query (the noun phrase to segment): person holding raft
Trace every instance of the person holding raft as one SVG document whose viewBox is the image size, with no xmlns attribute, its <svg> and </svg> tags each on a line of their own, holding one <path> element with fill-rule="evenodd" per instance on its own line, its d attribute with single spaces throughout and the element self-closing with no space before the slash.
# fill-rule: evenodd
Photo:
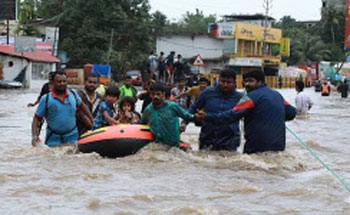
<svg viewBox="0 0 350 215">
<path fill-rule="evenodd" d="M 164 144 L 170 146 L 174 146 L 179 147 L 180 143 L 180 134 L 179 117 L 186 120 L 191 122 L 195 121 L 195 116 L 189 113 L 178 104 L 172 101 L 166 100 L 165 95 L 167 87 L 162 83 L 158 82 L 151 85 L 150 92 L 151 92 L 152 104 L 148 105 L 144 112 L 140 121 L 141 124 L 148 124 L 154 136 L 154 142 Z"/>
<path fill-rule="evenodd" d="M 244 148 L 244 153 L 254 153 L 268 151 L 281 151 L 285 150 L 286 140 L 286 128 L 285 121 L 294 119 L 296 115 L 296 109 L 285 100 L 280 93 L 267 87 L 265 83 L 265 77 L 262 70 L 253 70 L 243 74 L 243 81 L 247 92 L 233 109 L 219 113 L 205 113 L 203 110 L 196 114 L 197 119 L 204 119 L 205 121 L 223 125 L 236 121 L 243 117 L 244 117 L 244 125 L 246 142 Z"/>
<path fill-rule="evenodd" d="M 53 74 L 53 84 L 52 91 L 41 98 L 40 102 L 32 121 L 32 145 L 34 146 L 38 145 L 41 141 L 39 137 L 42 118 L 46 118 L 47 124 L 45 144 L 51 147 L 58 146 L 64 144 L 76 144 L 79 137 L 76 122 L 76 112 L 81 111 L 88 116 L 91 116 L 89 109 L 85 104 L 81 102 L 81 99 L 75 90 L 67 90 L 67 75 L 63 72 L 57 72 Z"/>
</svg>

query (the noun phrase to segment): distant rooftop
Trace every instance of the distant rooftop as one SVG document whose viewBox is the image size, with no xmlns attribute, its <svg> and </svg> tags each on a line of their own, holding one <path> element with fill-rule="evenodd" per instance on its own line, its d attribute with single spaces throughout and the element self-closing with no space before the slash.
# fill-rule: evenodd
<svg viewBox="0 0 350 215">
<path fill-rule="evenodd" d="M 257 14 L 253 15 L 227 15 L 223 16 L 225 20 L 230 21 L 248 20 L 260 20 L 265 19 L 265 16 L 262 14 Z M 271 21 L 275 21 L 275 19 L 269 16 L 268 15 L 267 19 Z"/>
</svg>

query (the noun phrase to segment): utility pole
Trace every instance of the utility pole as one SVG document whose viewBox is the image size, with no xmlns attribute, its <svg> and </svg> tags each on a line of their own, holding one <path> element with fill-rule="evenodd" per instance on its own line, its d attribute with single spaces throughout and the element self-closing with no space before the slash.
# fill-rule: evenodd
<svg viewBox="0 0 350 215">
<path fill-rule="evenodd" d="M 7 31 L 7 35 L 6 33 L 7 37 L 7 45 L 9 45 L 9 37 L 10 33 L 9 24 L 9 18 L 7 18 L 7 29 L 6 27 Z"/>
<path fill-rule="evenodd" d="M 264 0 L 263 7 L 265 10 L 264 28 L 263 39 L 263 55 L 267 55 L 268 53 L 268 45 L 266 41 L 266 38 L 268 30 L 268 21 L 269 13 L 272 7 L 272 1 L 274 0 Z"/>
<path fill-rule="evenodd" d="M 113 39 L 114 33 L 114 29 L 112 29 L 111 32 L 110 40 L 109 49 L 107 55 L 107 64 L 111 63 L 110 62 L 110 56 L 112 51 Z"/>
</svg>

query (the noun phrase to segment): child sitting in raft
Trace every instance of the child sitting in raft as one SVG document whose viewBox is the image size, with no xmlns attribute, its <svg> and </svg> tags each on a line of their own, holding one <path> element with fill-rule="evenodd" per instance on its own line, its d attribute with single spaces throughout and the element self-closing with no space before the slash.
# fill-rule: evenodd
<svg viewBox="0 0 350 215">
<path fill-rule="evenodd" d="M 120 105 L 120 109 L 118 114 L 116 118 L 117 122 L 123 124 L 137 124 L 140 118 L 140 116 L 135 110 L 135 102 L 134 98 L 130 97 L 124 97 L 121 101 Z"/>
<path fill-rule="evenodd" d="M 101 104 L 97 113 L 96 117 L 95 117 L 92 130 L 111 125 L 115 125 L 118 124 L 118 121 L 114 119 L 115 115 L 115 110 L 114 106 L 118 100 L 120 92 L 118 87 L 114 86 L 109 86 L 111 87 L 108 87 L 105 93 L 105 97 L 103 102 Z"/>
</svg>

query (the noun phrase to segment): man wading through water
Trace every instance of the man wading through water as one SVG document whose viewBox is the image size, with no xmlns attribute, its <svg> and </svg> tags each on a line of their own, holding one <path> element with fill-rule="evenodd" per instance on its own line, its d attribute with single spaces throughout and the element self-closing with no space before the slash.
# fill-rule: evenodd
<svg viewBox="0 0 350 215">
<path fill-rule="evenodd" d="M 40 133 L 40 119 L 45 118 L 47 122 L 45 144 L 51 147 L 59 146 L 63 144 L 75 144 L 79 137 L 78 134 L 78 130 L 76 124 L 76 112 L 77 110 L 81 111 L 92 118 L 87 106 L 81 102 L 81 99 L 77 93 L 73 90 L 67 90 L 67 77 L 65 73 L 61 72 L 58 72 L 53 75 L 53 86 L 52 91 L 41 98 L 40 102 L 32 121 L 32 145 L 37 146 L 41 141 L 39 137 Z"/>
</svg>

